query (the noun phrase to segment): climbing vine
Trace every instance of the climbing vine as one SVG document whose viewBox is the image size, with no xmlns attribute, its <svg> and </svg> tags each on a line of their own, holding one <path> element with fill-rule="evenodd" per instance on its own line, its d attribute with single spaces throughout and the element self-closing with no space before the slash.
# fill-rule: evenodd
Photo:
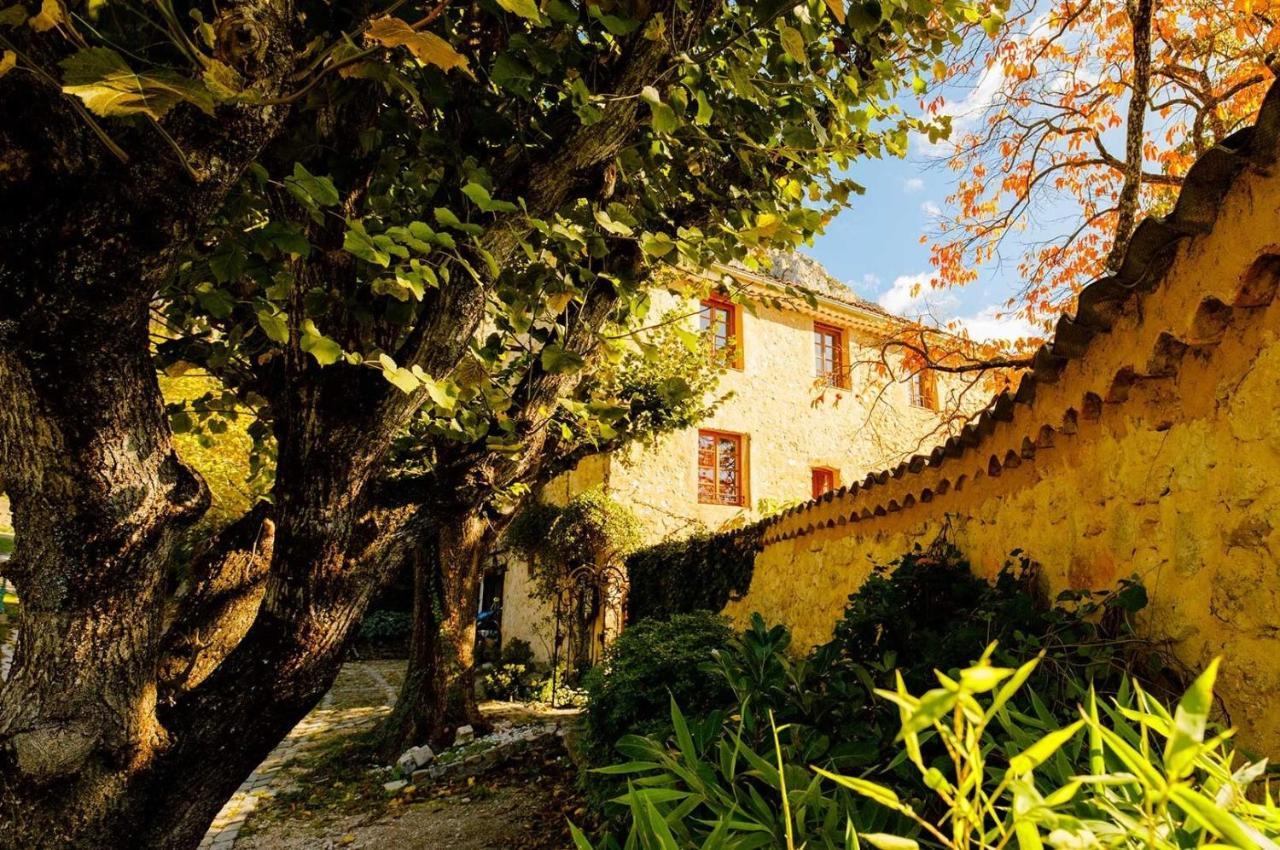
<svg viewBox="0 0 1280 850">
<path fill-rule="evenodd" d="M 739 529 L 716 533 L 698 533 L 680 540 L 667 541 L 630 553 L 625 562 L 629 582 L 628 621 L 633 622 L 648 618 L 665 619 L 674 614 L 701 610 L 720 611 L 730 599 L 740 598 L 750 586 L 756 554 L 761 550 L 763 524 L 758 523 Z"/>
</svg>

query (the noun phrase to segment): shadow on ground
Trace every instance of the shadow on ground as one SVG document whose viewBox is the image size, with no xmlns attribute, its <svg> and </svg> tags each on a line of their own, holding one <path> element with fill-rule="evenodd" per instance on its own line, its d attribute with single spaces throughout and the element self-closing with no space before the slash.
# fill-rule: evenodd
<svg viewBox="0 0 1280 850">
<path fill-rule="evenodd" d="M 365 661 L 346 664 L 326 699 L 286 738 L 225 807 L 201 846 L 214 850 L 324 850 L 328 848 L 447 848 L 451 850 L 546 850 L 571 846 L 566 819 L 583 816 L 582 801 L 574 787 L 576 773 L 557 735 L 537 743 L 509 762 L 491 766 L 479 775 L 401 789 L 391 794 L 382 787 L 391 777 L 373 753 L 372 732 L 389 710 L 403 675 L 403 661 Z M 487 703 L 481 707 L 497 726 L 570 719 L 563 714 L 514 703 Z"/>
</svg>

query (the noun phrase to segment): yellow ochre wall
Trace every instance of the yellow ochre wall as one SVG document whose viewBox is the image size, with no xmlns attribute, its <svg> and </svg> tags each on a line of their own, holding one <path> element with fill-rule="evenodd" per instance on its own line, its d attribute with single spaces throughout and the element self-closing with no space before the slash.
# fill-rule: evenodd
<svg viewBox="0 0 1280 850">
<path fill-rule="evenodd" d="M 1169 638 L 1179 659 L 1196 668 L 1224 654 L 1219 690 L 1244 743 L 1267 754 L 1280 755 L 1280 308 L 1274 297 L 1280 274 L 1280 175 L 1273 173 L 1280 108 L 1271 97 L 1253 139 L 1235 151 L 1215 150 L 1189 179 L 1171 226 L 1152 221 L 1135 240 L 1119 277 L 1128 287 L 1102 281 L 1082 298 L 1080 322 L 1065 321 L 1016 399 L 1009 395 L 961 437 L 852 491 L 787 513 L 767 529 L 749 593 L 726 609 L 740 623 L 754 610 L 791 625 L 800 648 L 827 640 L 847 598 L 867 578 L 870 568 L 934 540 L 944 529 L 980 572 L 993 575 L 1016 547 L 1040 564 L 1052 588 L 1102 588 L 1136 572 L 1152 598 L 1139 624 L 1149 635 Z"/>
</svg>

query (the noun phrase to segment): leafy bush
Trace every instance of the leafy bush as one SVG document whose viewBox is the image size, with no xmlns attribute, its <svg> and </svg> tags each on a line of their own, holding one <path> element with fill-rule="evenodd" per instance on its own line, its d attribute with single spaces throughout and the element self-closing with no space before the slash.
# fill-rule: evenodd
<svg viewBox="0 0 1280 850">
<path fill-rule="evenodd" d="M 974 575 L 967 561 L 953 548 L 942 544 L 927 551 L 914 551 L 888 567 L 880 566 L 850 599 L 830 642 L 814 649 L 802 668 L 803 684 L 790 690 L 794 697 L 789 703 L 772 703 L 782 721 L 808 724 L 835 741 L 830 757 L 844 769 L 886 764 L 897 719 L 890 707 L 873 696 L 876 687 L 892 687 L 898 674 L 910 689 L 927 687 L 935 671 L 956 671 L 982 652 L 985 646 L 998 641 L 997 663 L 1015 667 L 1044 650 L 1047 655 L 1032 684 L 1048 716 L 1069 720 L 1091 684 L 1103 692 L 1114 692 L 1129 674 L 1160 684 L 1163 692 L 1176 693 L 1179 677 L 1169 671 L 1160 648 L 1134 634 L 1131 617 L 1147 603 L 1146 591 L 1134 581 L 1124 581 L 1116 591 L 1067 591 L 1051 603 L 1038 589 L 1035 568 L 1016 552 L 992 583 Z"/>
<path fill-rule="evenodd" d="M 501 654 L 502 664 L 531 665 L 534 661 L 534 652 L 529 641 L 519 638 L 512 638 L 503 642 Z"/>
<path fill-rule="evenodd" d="M 582 739 L 584 753 L 598 764 L 612 757 L 614 744 L 625 734 L 662 734 L 669 730 L 669 700 L 672 696 L 695 713 L 704 714 L 732 703 L 733 694 L 723 679 L 706 675 L 702 669 L 712 659 L 714 650 L 724 649 L 734 636 L 727 619 L 707 612 L 674 615 L 668 621 L 644 620 L 624 630 L 606 652 L 603 661 L 584 678 L 588 699 Z"/>
<path fill-rule="evenodd" d="M 375 610 L 367 614 L 361 625 L 359 633 L 360 639 L 373 643 L 382 643 L 400 640 L 408 637 L 412 628 L 412 620 L 410 612 L 383 610 Z"/>
<path fill-rule="evenodd" d="M 741 529 L 712 534 L 698 533 L 684 539 L 664 542 L 632 552 L 625 561 L 629 584 L 628 599 L 628 621 L 633 622 L 701 610 L 720 611 L 731 599 L 740 598 L 750 586 L 756 556 L 761 549 L 763 526 L 758 523 Z"/>
<path fill-rule="evenodd" d="M 513 638 L 504 642 L 498 663 L 483 671 L 481 681 L 484 692 L 488 698 L 501 700 L 526 701 L 540 698 L 548 675 L 535 664 L 533 649 L 528 641 L 518 638 Z"/>
<path fill-rule="evenodd" d="M 899 708 L 902 751 L 946 810 L 942 820 L 929 820 L 883 785 L 821 771 L 816 772 L 867 799 L 912 820 L 929 840 L 950 849 L 997 850 L 1013 835 L 1024 850 L 1050 845 L 1061 848 L 1171 848 L 1222 845 L 1247 848 L 1274 848 L 1280 836 L 1280 811 L 1267 794 L 1262 803 L 1250 801 L 1249 789 L 1266 771 L 1266 762 L 1237 764 L 1226 731 L 1207 738 L 1218 660 L 1213 661 L 1184 694 L 1173 713 L 1133 681 L 1131 699 L 1126 694 L 1101 710 L 1092 692 L 1075 723 L 1047 731 L 1030 724 L 1009 707 L 1011 698 L 1031 679 L 1039 658 L 1015 670 L 991 665 L 991 650 L 956 678 L 937 675 L 939 687 L 914 697 L 900 680 L 895 690 L 879 693 Z M 950 758 L 936 763 L 924 763 L 921 742 L 927 734 L 944 743 Z M 864 835 L 872 844 L 902 846 L 900 837 Z"/>
<path fill-rule="evenodd" d="M 482 672 L 481 683 L 485 696 L 490 699 L 514 701 L 525 701 L 533 699 L 540 694 L 543 683 L 546 678 L 545 674 L 528 664 L 501 663 L 492 666 Z"/>
<path fill-rule="evenodd" d="M 1265 772 L 1265 762 L 1237 764 L 1225 732 L 1206 739 L 1217 661 L 1196 680 L 1172 713 L 1135 682 L 1123 684 L 1112 706 L 1103 704 L 1090 692 L 1077 720 L 1064 727 L 1048 725 L 1013 709 L 1017 697 L 1041 703 L 1029 686 L 1041 659 L 1035 658 L 1016 669 L 993 666 L 994 644 L 976 664 L 951 676 L 936 674 L 940 686 L 915 697 L 898 675 L 893 690 L 878 690 L 878 696 L 897 707 L 901 761 L 911 767 L 936 802 L 931 811 L 889 784 L 806 766 L 796 756 L 788 727 L 766 719 L 772 745 L 762 752 L 745 744 L 739 730 L 751 722 L 746 710 L 719 732 L 688 723 L 674 702 L 671 709 L 675 743 L 629 736 L 619 746 L 632 761 L 606 769 L 608 774 L 632 779 L 620 801 L 629 816 L 627 847 L 639 850 L 687 850 L 736 847 L 860 848 L 864 842 L 880 850 L 917 850 L 921 841 L 948 850 L 1001 850 L 1015 843 L 1022 850 L 1093 848 L 1179 848 L 1225 846 L 1271 850 L 1280 838 L 1280 807 L 1249 790 Z M 941 742 L 945 758 L 925 758 L 928 740 Z M 578 850 L 592 850 L 592 844 L 575 827 L 574 838 Z M 612 850 L 620 845 L 608 836 L 597 847 Z"/>
</svg>

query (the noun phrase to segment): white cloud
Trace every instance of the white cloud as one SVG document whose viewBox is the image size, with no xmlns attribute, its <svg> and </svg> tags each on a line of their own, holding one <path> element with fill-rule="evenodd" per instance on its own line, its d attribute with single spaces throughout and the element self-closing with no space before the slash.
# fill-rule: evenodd
<svg viewBox="0 0 1280 850">
<path fill-rule="evenodd" d="M 877 303 L 890 313 L 911 318 L 929 317 L 938 318 L 948 313 L 954 308 L 956 300 L 953 294 L 936 289 L 930 283 L 935 277 L 933 273 L 927 271 L 912 275 L 901 275 L 896 278 L 888 290 L 879 296 Z"/>
<path fill-rule="evenodd" d="M 1021 338 L 1042 336 L 1043 331 L 1022 317 L 1003 314 L 999 307 L 992 305 L 972 316 L 953 319 L 958 328 L 967 332 L 971 338 L 978 341 L 1001 340 L 1013 340 Z"/>
<path fill-rule="evenodd" d="M 905 179 L 903 183 L 904 191 L 907 193 L 914 193 L 920 191 L 924 188 L 924 183 L 923 179 L 916 177 Z"/>
<path fill-rule="evenodd" d="M 948 328 L 955 332 L 963 332 L 976 341 L 1009 340 L 1042 336 L 1044 330 L 1021 317 L 1007 314 L 999 305 L 988 306 L 971 315 L 957 315 L 959 300 L 953 291 L 937 289 L 929 285 L 935 274 L 927 271 L 916 274 L 899 276 L 877 300 L 879 305 L 892 314 Z"/>
<path fill-rule="evenodd" d="M 928 218 L 935 219 L 942 215 L 942 210 L 938 204 L 931 200 L 926 200 L 921 205 L 921 210 Z"/>
</svg>

